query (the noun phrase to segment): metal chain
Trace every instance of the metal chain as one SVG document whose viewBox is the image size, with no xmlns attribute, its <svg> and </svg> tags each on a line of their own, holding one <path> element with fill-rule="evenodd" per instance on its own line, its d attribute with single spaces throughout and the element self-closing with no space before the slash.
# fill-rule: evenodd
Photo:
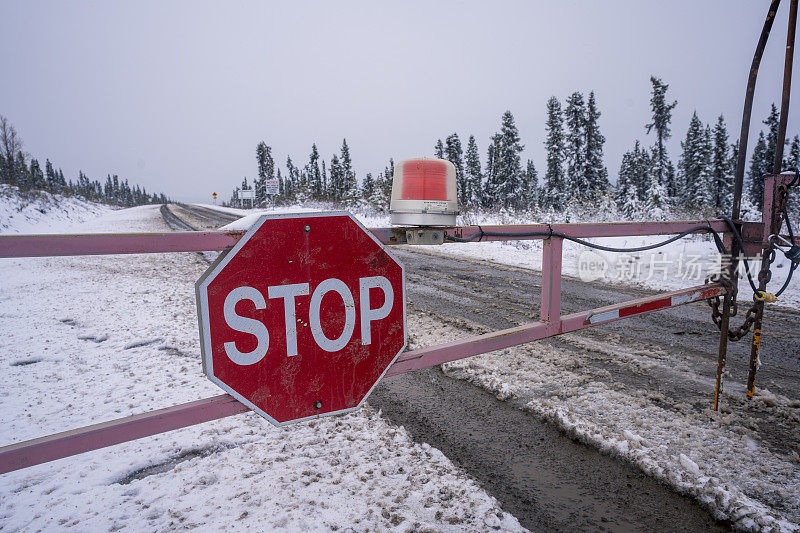
<svg viewBox="0 0 800 533">
<path fill-rule="evenodd" d="M 737 328 L 729 328 L 728 337 L 731 341 L 738 341 L 748 334 L 756 319 L 756 300 L 754 295 L 753 303 L 746 312 L 743 324 Z M 720 273 L 706 278 L 706 283 L 721 283 L 727 292 L 733 291 L 732 298 L 731 317 L 736 316 L 738 311 L 735 286 L 725 273 Z M 712 319 L 717 328 L 721 330 L 722 313 L 720 309 L 722 298 L 718 296 L 707 300 L 712 310 Z M 765 249 L 762 261 L 765 261 L 768 267 L 774 262 L 776 255 L 774 244 L 770 241 Z M 788 189 L 783 183 L 778 186 L 778 201 L 776 206 L 780 214 L 788 194 Z M 767 284 L 771 279 L 772 273 L 770 268 L 761 268 L 758 274 L 758 281 Z"/>
</svg>

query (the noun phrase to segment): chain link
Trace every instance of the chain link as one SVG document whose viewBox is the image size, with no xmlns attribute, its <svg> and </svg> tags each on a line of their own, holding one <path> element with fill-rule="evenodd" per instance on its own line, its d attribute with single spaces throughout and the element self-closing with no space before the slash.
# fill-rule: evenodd
<svg viewBox="0 0 800 533">
<path fill-rule="evenodd" d="M 746 312 L 743 324 L 737 328 L 728 328 L 728 338 L 732 341 L 738 341 L 748 334 L 756 320 L 757 302 L 754 295 L 753 303 Z M 705 283 L 720 283 L 732 297 L 731 317 L 736 316 L 738 311 L 735 286 L 724 272 L 707 278 Z M 774 261 L 776 256 L 774 244 L 770 241 L 765 249 L 762 262 L 766 262 L 766 269 L 763 265 L 758 274 L 758 282 L 764 286 L 771 280 L 772 273 L 769 267 Z M 707 300 L 712 310 L 712 319 L 717 328 L 721 330 L 722 314 L 720 309 L 722 298 L 718 296 Z M 782 210 L 788 194 L 788 189 L 785 184 L 780 184 L 778 188 L 778 199 L 776 206 L 780 218 L 782 215 Z"/>
</svg>

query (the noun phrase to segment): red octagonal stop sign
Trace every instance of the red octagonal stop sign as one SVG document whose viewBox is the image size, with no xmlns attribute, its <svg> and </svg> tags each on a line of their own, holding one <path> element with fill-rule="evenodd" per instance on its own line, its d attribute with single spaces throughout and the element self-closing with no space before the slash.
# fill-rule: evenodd
<svg viewBox="0 0 800 533">
<path fill-rule="evenodd" d="M 403 266 L 351 214 L 340 212 L 262 216 L 230 251 L 218 259 L 196 283 L 203 367 L 209 379 L 276 425 L 324 415 L 342 413 L 358 408 L 406 345 L 404 275 Z"/>
</svg>

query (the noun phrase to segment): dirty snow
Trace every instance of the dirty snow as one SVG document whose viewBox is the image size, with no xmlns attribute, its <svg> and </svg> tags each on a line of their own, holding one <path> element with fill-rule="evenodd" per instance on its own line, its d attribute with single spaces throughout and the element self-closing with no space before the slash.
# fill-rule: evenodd
<svg viewBox="0 0 800 533">
<path fill-rule="evenodd" d="M 498 503 L 436 449 L 413 442 L 405 430 L 391 425 L 369 407 L 352 414 L 278 429 L 253 414 L 235 416 L 96 451 L 0 476 L 0 531 L 66 530 L 166 530 L 195 527 L 205 530 L 333 530 L 338 529 L 411 531 L 522 530 L 517 520 L 500 509 Z M 1 260 L 3 275 L 0 279 L 0 363 L 5 382 L 0 391 L 1 445 L 210 396 L 221 392 L 201 374 L 193 283 L 208 266 L 196 254 L 187 253 Z M 76 229 L 86 232 L 165 231 L 156 205 L 109 212 Z M 28 231 L 31 225 L 22 221 L 18 227 L 9 223 L 4 231 Z"/>
<path fill-rule="evenodd" d="M 571 353 L 562 353 L 557 347 L 543 343 L 531 343 L 444 364 L 443 369 L 446 375 L 471 382 L 492 392 L 500 399 L 510 401 L 556 425 L 573 438 L 628 461 L 654 477 L 697 499 L 719 519 L 730 521 L 739 530 L 772 530 L 792 532 L 800 530 L 800 458 L 795 451 L 779 452 L 762 444 L 751 417 L 766 411 L 796 427 L 800 422 L 799 403 L 763 390 L 758 392 L 751 405 L 739 405 L 716 412 L 687 404 L 676 407 L 666 404 L 658 392 L 638 390 L 632 392 L 608 384 L 593 374 L 591 361 L 575 360 Z M 419 311 L 409 314 L 409 325 L 415 348 L 452 341 L 465 336 L 463 329 L 443 324 L 436 318 Z M 663 364 L 649 353 L 622 353 L 616 345 L 611 358 L 630 360 L 631 364 Z M 475 332 L 486 332 L 479 324 L 467 324 Z M 702 377 L 687 373 L 684 379 L 707 380 Z M 743 391 L 735 390 L 727 394 L 741 396 Z M 708 379 L 705 387 L 712 389 L 714 384 Z M 594 350 L 602 352 L 603 346 L 593 346 Z"/>
<path fill-rule="evenodd" d="M 94 218 L 113 209 L 108 205 L 91 202 L 75 196 L 65 196 L 44 191 L 31 191 L 20 193 L 17 187 L 0 183 L 0 234 L 15 233 L 62 233 L 70 230 L 72 226 Z"/>
</svg>

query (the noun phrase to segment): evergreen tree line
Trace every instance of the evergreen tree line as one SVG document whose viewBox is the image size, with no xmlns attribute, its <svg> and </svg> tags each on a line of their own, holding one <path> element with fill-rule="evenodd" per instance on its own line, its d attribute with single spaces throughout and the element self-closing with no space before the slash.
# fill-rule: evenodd
<svg viewBox="0 0 800 533">
<path fill-rule="evenodd" d="M 453 133 L 435 143 L 434 156 L 451 161 L 455 167 L 459 205 L 466 209 L 501 209 L 526 210 L 538 206 L 549 206 L 554 199 L 557 208 L 575 199 L 589 200 L 608 191 L 610 186 L 602 158 L 604 138 L 600 133 L 597 121 L 600 115 L 592 92 L 587 105 L 583 105 L 583 95 L 574 92 L 567 109 L 570 114 L 567 126 L 569 145 L 562 147 L 559 158 L 569 162 L 569 172 L 558 184 L 555 180 L 550 185 L 562 189 L 568 178 L 573 194 L 560 189 L 557 194 L 546 194 L 539 188 L 537 171 L 531 159 L 523 167 L 521 156 L 524 147 L 512 113 L 508 110 L 502 115 L 500 131 L 493 135 L 487 151 L 486 168 L 482 168 L 478 146 L 473 134 L 469 136 L 465 151 L 458 133 Z M 328 164 L 320 158 L 316 144 L 312 145 L 307 164 L 300 167 L 287 157 L 285 172 L 276 167 L 271 148 L 262 141 L 256 146 L 257 178 L 250 184 L 246 178 L 234 189 L 230 202 L 240 206 L 239 190 L 255 189 L 255 205 L 264 205 L 267 199 L 265 181 L 278 179 L 280 192 L 273 201 L 280 203 L 323 201 L 339 203 L 347 207 L 369 205 L 380 211 L 388 210 L 395 162 L 390 158 L 386 168 L 375 176 L 368 172 L 359 186 L 353 170 L 349 147 L 345 138 L 339 154 L 334 154 Z"/>
<path fill-rule="evenodd" d="M 316 144 L 313 144 L 306 164 L 299 166 L 292 160 L 291 156 L 287 157 L 285 171 L 276 166 L 272 153 L 272 148 L 262 141 L 256 147 L 257 176 L 250 184 L 245 176 L 240 186 L 235 187 L 230 200 L 231 205 L 241 205 L 239 191 L 254 189 L 255 205 L 264 205 L 267 200 L 266 181 L 278 180 L 278 195 L 272 200 L 278 203 L 288 204 L 312 201 L 333 202 L 350 208 L 367 203 L 383 210 L 387 209 L 391 191 L 394 162 L 390 159 L 384 170 L 375 178 L 371 173 L 367 173 L 360 186 L 352 164 L 349 146 L 344 138 L 339 153 L 332 155 L 329 163 L 321 158 Z"/>
<path fill-rule="evenodd" d="M 646 213 L 650 216 L 657 215 L 672 206 L 708 213 L 729 214 L 732 205 L 735 167 L 738 156 L 738 141 L 730 143 L 724 115 L 718 116 L 713 126 L 703 123 L 696 111 L 692 115 L 685 137 L 681 144 L 682 151 L 675 166 L 670 158 L 665 143 L 671 136 L 670 126 L 672 111 L 677 105 L 677 100 L 669 103 L 665 93 L 669 87 L 658 78 L 651 76 L 651 101 L 652 121 L 645 126 L 646 132 L 655 134 L 653 146 L 645 147 L 636 139 L 633 149 L 623 155 L 615 192 L 616 203 L 624 215 L 631 217 L 639 213 Z M 767 133 L 760 132 L 752 154 L 744 185 L 743 204 L 747 212 L 762 208 L 764 175 L 772 173 L 776 147 L 779 116 L 776 105 L 772 104 L 769 115 L 762 123 L 767 126 Z M 800 137 L 794 136 L 788 150 L 784 150 L 782 171 L 800 165 Z"/>
<path fill-rule="evenodd" d="M 541 186 L 533 160 L 522 161 L 523 144 L 512 113 L 507 110 L 501 117 L 500 130 L 491 136 L 483 166 L 474 135 L 469 135 L 465 149 L 457 132 L 434 143 L 434 157 L 449 160 L 455 167 L 459 204 L 462 209 L 516 210 L 549 209 L 561 211 L 570 206 L 607 205 L 613 201 L 626 217 L 645 214 L 656 219 L 674 207 L 723 215 L 731 210 L 733 178 L 738 142 L 730 143 L 724 116 L 718 116 L 713 126 L 703 123 L 695 112 L 691 118 L 677 163 L 673 163 L 666 145 L 671 136 L 672 113 L 678 103 L 667 99 L 668 84 L 653 75 L 651 81 L 651 121 L 644 126 L 646 134 L 652 136 L 652 144 L 646 147 L 639 139 L 623 156 L 616 185 L 612 186 L 603 160 L 604 140 L 598 121 L 601 115 L 593 90 L 587 96 L 575 91 L 564 100 L 564 107 L 555 95 L 546 104 L 545 140 L 546 162 Z M 236 204 L 239 190 L 255 188 L 256 205 L 263 205 L 267 200 L 265 180 L 279 180 L 279 193 L 274 200 L 278 203 L 329 201 L 349 207 L 367 204 L 380 211 L 388 209 L 393 175 L 393 159 L 377 177 L 368 172 L 359 186 L 353 167 L 348 143 L 344 140 L 339 154 L 334 154 L 327 165 L 320 157 L 317 146 L 313 144 L 306 164 L 300 167 L 287 157 L 285 174 L 274 163 L 271 147 L 262 141 L 256 147 L 258 176 L 251 186 L 246 179 L 233 191 L 232 202 Z M 777 139 L 778 111 L 773 103 L 770 114 L 764 122 L 768 130 L 759 134 L 750 163 L 746 184 L 750 209 L 761 208 L 764 175 L 771 172 Z M 795 167 L 800 161 L 800 139 L 795 135 L 784 159 L 784 168 Z"/>
<path fill-rule="evenodd" d="M 79 195 L 89 200 L 127 207 L 146 204 L 168 203 L 169 199 L 163 194 L 148 193 L 145 188 L 129 184 L 128 179 L 120 180 L 117 174 L 108 175 L 104 183 L 97 180 L 90 180 L 83 171 L 79 171 L 76 181 L 67 180 L 60 168 L 56 169 L 48 158 L 43 169 L 37 159 L 33 158 L 28 161 L 23 150 L 23 142 L 13 126 L 4 116 L 0 115 L 0 182 L 16 186 L 23 190 L 43 190 L 64 195 Z"/>
</svg>

